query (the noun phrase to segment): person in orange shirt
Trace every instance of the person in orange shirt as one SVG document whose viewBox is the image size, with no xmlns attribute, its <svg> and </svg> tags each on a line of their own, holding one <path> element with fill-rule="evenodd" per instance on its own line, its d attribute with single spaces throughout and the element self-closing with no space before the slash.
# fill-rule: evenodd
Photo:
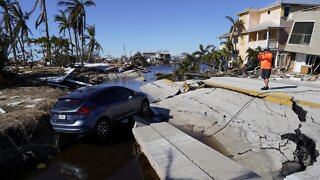
<svg viewBox="0 0 320 180">
<path fill-rule="evenodd" d="M 271 74 L 272 64 L 272 53 L 271 53 L 269 48 L 265 48 L 267 49 L 264 49 L 264 53 L 259 53 L 258 57 L 261 61 L 261 67 L 262 73 L 261 78 L 264 79 L 265 86 L 260 89 L 263 90 L 268 90 L 269 88 L 269 79 Z"/>
</svg>

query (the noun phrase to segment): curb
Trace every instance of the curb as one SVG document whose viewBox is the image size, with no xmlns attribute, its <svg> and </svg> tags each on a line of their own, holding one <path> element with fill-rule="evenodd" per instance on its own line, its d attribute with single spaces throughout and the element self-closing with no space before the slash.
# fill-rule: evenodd
<svg viewBox="0 0 320 180">
<path fill-rule="evenodd" d="M 232 86 L 225 85 L 212 82 L 205 82 L 206 85 L 219 88 L 225 89 L 237 92 L 251 96 L 263 99 L 269 101 L 273 102 L 278 103 L 289 106 L 293 106 L 293 101 L 294 97 L 286 94 L 274 93 L 269 93 L 261 92 L 250 90 L 245 89 Z M 308 101 L 296 100 L 295 103 L 299 105 L 306 106 L 312 108 L 319 108 L 320 110 L 320 104 L 309 102 Z"/>
</svg>

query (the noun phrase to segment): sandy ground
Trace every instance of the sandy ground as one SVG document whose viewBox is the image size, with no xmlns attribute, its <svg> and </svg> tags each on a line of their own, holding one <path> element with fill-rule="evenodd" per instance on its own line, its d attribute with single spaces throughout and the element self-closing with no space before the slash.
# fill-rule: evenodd
<svg viewBox="0 0 320 180">
<path fill-rule="evenodd" d="M 306 118 L 306 122 L 301 122 L 296 114 L 291 107 L 267 101 L 242 94 L 222 89 L 208 88 L 199 89 L 178 95 L 174 95 L 184 83 L 175 83 L 167 81 L 157 81 L 152 84 L 148 84 L 141 88 L 145 92 L 149 94 L 154 98 L 158 97 L 159 100 L 152 105 L 170 110 L 170 123 L 178 127 L 187 127 L 195 132 L 199 132 L 206 138 L 211 137 L 218 141 L 223 147 L 216 147 L 224 150 L 225 155 L 231 158 L 252 170 L 266 179 L 284 178 L 278 174 L 284 168 L 283 163 L 288 162 L 294 162 L 298 151 L 297 140 L 293 137 L 303 137 L 294 135 L 301 126 L 300 131 L 312 140 L 316 145 L 316 150 L 320 152 L 320 130 L 320 122 L 318 110 L 305 107 L 307 113 Z M 317 178 L 320 174 L 315 170 L 320 168 L 319 162 L 310 163 L 311 156 L 307 156 L 300 162 L 309 165 L 305 171 L 291 175 L 290 177 L 298 177 L 302 179 L 312 179 Z M 188 83 L 195 83 L 191 81 Z"/>
</svg>

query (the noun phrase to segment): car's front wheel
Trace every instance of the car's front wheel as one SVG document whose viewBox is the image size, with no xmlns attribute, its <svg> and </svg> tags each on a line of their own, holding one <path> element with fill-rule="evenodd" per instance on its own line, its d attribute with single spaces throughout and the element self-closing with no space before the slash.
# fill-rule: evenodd
<svg viewBox="0 0 320 180">
<path fill-rule="evenodd" d="M 100 120 L 96 123 L 95 132 L 96 137 L 102 140 L 103 140 L 107 139 L 110 136 L 111 132 L 111 127 L 109 121 L 105 120 L 107 119 L 104 119 Z"/>
<path fill-rule="evenodd" d="M 150 111 L 150 104 L 148 100 L 144 100 L 141 105 L 141 115 L 144 116 L 148 115 L 148 114 Z"/>
</svg>

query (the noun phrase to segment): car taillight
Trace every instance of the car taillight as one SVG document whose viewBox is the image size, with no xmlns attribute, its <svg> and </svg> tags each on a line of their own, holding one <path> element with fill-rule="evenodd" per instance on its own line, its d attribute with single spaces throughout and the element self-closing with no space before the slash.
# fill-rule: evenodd
<svg viewBox="0 0 320 180">
<path fill-rule="evenodd" d="M 92 110 L 88 107 L 81 107 L 83 108 L 79 109 L 78 113 L 79 111 L 79 114 L 89 114 L 91 111 Z"/>
</svg>

